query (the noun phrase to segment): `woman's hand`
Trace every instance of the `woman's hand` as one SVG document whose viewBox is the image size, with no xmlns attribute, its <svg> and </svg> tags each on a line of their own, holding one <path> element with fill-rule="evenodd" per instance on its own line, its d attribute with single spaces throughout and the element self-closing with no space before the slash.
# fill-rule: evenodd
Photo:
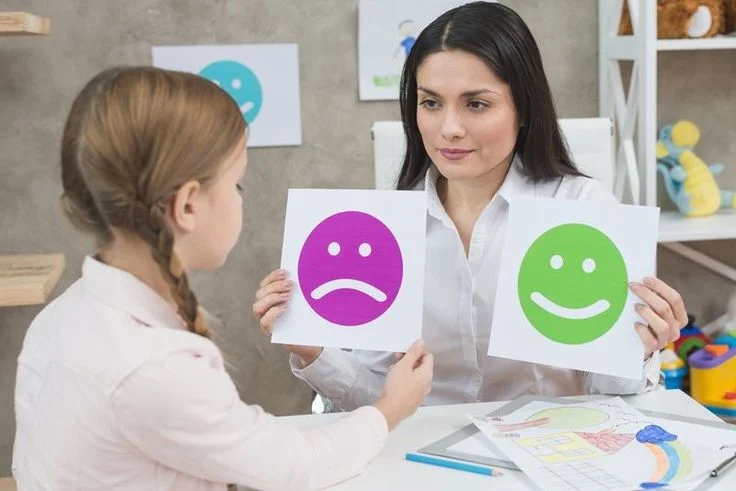
<svg viewBox="0 0 736 491">
<path fill-rule="evenodd" d="M 645 349 L 645 359 L 649 358 L 651 354 L 662 349 L 669 343 L 679 339 L 680 331 L 688 322 L 688 315 L 682 298 L 680 294 L 660 279 L 653 277 L 646 277 L 642 283 L 632 282 L 630 286 L 633 293 L 637 295 L 644 303 L 637 303 L 636 308 L 637 313 L 645 320 L 646 324 L 637 322 L 635 327 Z"/>
</svg>

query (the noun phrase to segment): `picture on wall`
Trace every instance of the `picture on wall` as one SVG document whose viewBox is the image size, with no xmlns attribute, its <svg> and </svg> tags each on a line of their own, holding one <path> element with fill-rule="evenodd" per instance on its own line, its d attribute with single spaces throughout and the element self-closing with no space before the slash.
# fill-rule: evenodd
<svg viewBox="0 0 736 491">
<path fill-rule="evenodd" d="M 359 100 L 398 100 L 399 84 L 404 61 L 410 52 L 419 33 L 431 22 L 449 9 L 468 3 L 467 0 L 360 0 L 359 7 Z"/>
<path fill-rule="evenodd" d="M 250 128 L 248 147 L 287 146 L 302 144 L 298 49 L 297 44 L 258 44 L 253 45 L 214 45 L 153 47 L 153 65 L 161 68 L 195 73 L 210 80 L 220 86 L 235 100 Z"/>
</svg>

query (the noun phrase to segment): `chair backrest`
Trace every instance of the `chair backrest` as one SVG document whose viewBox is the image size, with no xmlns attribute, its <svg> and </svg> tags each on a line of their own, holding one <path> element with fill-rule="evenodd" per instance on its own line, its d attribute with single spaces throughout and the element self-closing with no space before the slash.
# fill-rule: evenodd
<svg viewBox="0 0 736 491">
<path fill-rule="evenodd" d="M 599 118 L 574 118 L 558 120 L 575 162 L 582 172 L 602 182 L 609 190 L 613 191 L 614 173 L 614 162 L 612 121 L 608 118 Z M 375 183 L 376 189 L 394 189 L 405 151 L 405 140 L 401 121 L 376 121 L 372 127 L 374 154 Z"/>
</svg>

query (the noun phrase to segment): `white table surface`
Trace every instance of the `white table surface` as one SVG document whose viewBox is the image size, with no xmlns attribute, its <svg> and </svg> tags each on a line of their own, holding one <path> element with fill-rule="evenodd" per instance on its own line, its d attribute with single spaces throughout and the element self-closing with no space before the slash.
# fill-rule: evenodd
<svg viewBox="0 0 736 491">
<path fill-rule="evenodd" d="M 460 491 L 478 489 L 496 489 L 509 490 L 530 489 L 521 472 L 503 469 L 504 476 L 491 477 L 424 464 L 405 461 L 405 455 L 435 441 L 468 424 L 467 415 L 484 415 L 502 406 L 507 402 L 484 403 L 423 407 L 402 423 L 390 434 L 385 447 L 362 474 L 329 489 L 344 491 L 384 490 L 421 491 L 440 490 Z M 651 392 L 640 396 L 623 397 L 633 407 L 707 420 L 718 421 L 717 417 L 679 390 Z M 735 464 L 717 479 L 711 479 L 698 489 L 717 491 L 736 491 L 736 469 Z M 281 419 L 297 427 L 327 423 L 340 414 L 325 414 L 282 417 Z"/>
</svg>

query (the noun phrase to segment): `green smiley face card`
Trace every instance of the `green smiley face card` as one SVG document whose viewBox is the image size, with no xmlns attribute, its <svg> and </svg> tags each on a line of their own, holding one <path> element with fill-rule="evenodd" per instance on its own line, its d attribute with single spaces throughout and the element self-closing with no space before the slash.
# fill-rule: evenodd
<svg viewBox="0 0 736 491">
<path fill-rule="evenodd" d="M 659 208 L 590 201 L 567 200 L 516 195 L 511 197 L 506 236 L 495 303 L 488 355 L 635 379 L 641 378 L 643 347 L 633 327 L 640 318 L 635 311 L 636 297 L 628 288 L 629 281 L 641 281 L 646 275 L 654 275 Z"/>
</svg>

